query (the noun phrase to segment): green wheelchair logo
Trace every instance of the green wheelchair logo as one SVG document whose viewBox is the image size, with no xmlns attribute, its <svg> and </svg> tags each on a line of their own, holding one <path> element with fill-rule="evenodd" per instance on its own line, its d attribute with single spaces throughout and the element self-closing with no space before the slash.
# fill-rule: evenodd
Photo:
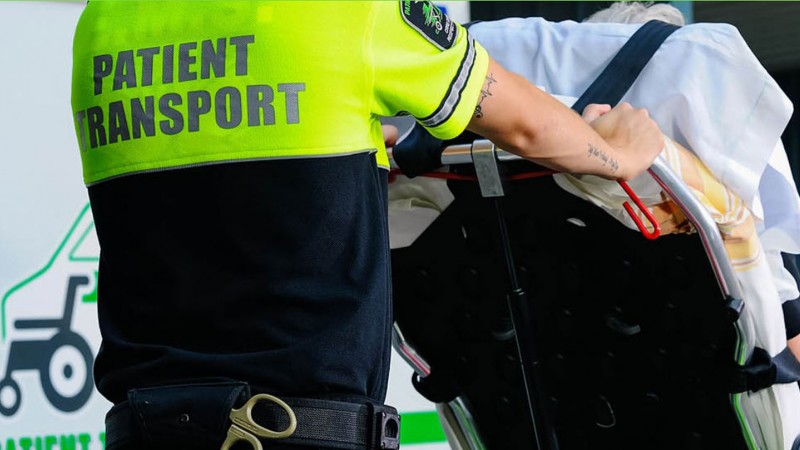
<svg viewBox="0 0 800 450">
<path fill-rule="evenodd" d="M 401 16 L 408 25 L 422 35 L 426 39 L 441 50 L 445 50 L 451 48 L 454 44 L 458 35 L 458 27 L 439 7 L 430 0 L 404 0 L 400 2 L 401 8 Z"/>
<path fill-rule="evenodd" d="M 430 2 L 426 2 L 423 6 L 423 13 L 425 17 L 425 25 L 435 28 L 437 34 L 441 31 L 443 27 L 442 22 L 443 15 L 440 9 Z"/>
<path fill-rule="evenodd" d="M 87 203 L 65 237 L 45 266 L 7 291 L 2 297 L 0 305 L 0 336 L 7 345 L 5 370 L 0 381 L 0 415 L 13 416 L 19 409 L 23 399 L 22 392 L 13 374 L 22 371 L 37 371 L 43 392 L 51 405 L 62 412 L 73 412 L 84 406 L 88 401 L 93 390 L 91 372 L 94 356 L 88 341 L 73 329 L 73 320 L 76 304 L 97 302 L 97 267 L 99 255 L 91 212 Z M 9 339 L 9 319 L 6 311 L 9 304 L 23 304 L 37 299 L 45 299 L 49 304 L 64 300 L 60 316 L 44 318 L 21 318 L 13 321 L 14 339 Z M 42 330 L 49 331 L 53 335 L 46 339 L 24 338 L 25 333 L 38 331 L 40 336 Z M 62 293 L 54 295 L 54 290 Z"/>
</svg>

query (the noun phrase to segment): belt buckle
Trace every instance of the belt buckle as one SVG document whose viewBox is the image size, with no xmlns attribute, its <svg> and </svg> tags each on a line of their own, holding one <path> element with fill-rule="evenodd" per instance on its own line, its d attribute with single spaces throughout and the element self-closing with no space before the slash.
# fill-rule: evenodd
<svg viewBox="0 0 800 450">
<path fill-rule="evenodd" d="M 380 414 L 380 423 L 379 448 L 382 450 L 399 450 L 400 417 L 397 413 L 382 411 Z"/>
</svg>

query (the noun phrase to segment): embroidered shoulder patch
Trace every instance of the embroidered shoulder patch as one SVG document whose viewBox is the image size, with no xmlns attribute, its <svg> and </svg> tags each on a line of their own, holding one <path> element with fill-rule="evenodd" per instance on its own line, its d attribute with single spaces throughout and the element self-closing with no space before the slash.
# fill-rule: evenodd
<svg viewBox="0 0 800 450">
<path fill-rule="evenodd" d="M 401 15 L 407 24 L 416 30 L 431 43 L 441 50 L 445 50 L 451 48 L 456 41 L 458 36 L 458 28 L 455 23 L 434 4 L 429 0 L 399 0 Z"/>
</svg>

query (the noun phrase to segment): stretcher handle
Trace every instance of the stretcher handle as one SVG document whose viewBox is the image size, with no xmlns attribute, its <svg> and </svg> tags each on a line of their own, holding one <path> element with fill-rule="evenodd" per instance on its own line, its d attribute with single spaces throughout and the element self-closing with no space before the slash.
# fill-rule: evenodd
<svg viewBox="0 0 800 450">
<path fill-rule="evenodd" d="M 724 295 L 730 295 L 736 298 L 743 298 L 741 288 L 738 284 L 735 274 L 727 258 L 727 254 L 716 224 L 710 214 L 684 183 L 670 168 L 662 156 L 658 156 L 648 171 L 673 201 L 677 204 L 697 230 L 700 236 L 721 288 Z M 441 153 L 441 165 L 472 164 L 471 145 L 467 144 L 447 146 Z M 497 148 L 497 158 L 501 161 L 524 160 L 519 156 Z M 390 164 L 392 168 L 399 168 L 391 155 L 390 149 Z"/>
<path fill-rule="evenodd" d="M 422 145 L 429 150 L 421 153 L 427 164 L 426 168 L 437 167 L 444 165 L 473 163 L 472 154 L 472 149 L 477 144 L 490 142 L 486 140 L 477 140 L 470 144 L 457 144 L 435 149 L 428 145 Z M 649 230 L 635 211 L 629 202 L 624 202 L 623 206 L 644 237 L 650 240 L 655 240 L 662 234 L 659 222 L 625 181 L 619 180 L 619 184 L 653 227 L 653 231 Z M 500 149 L 496 149 L 496 156 L 499 161 L 518 160 L 524 160 L 519 156 Z M 395 169 L 400 169 L 395 151 L 396 147 L 387 149 L 390 160 L 390 168 Z M 414 176 L 421 175 L 423 171 L 418 171 L 421 165 L 409 165 L 403 165 L 408 171 L 410 166 Z M 419 144 L 420 142 L 412 138 L 408 140 Z M 432 160 L 435 153 L 440 160 Z"/>
<path fill-rule="evenodd" d="M 648 171 L 671 199 L 675 202 L 688 219 L 695 227 L 700 237 L 722 292 L 724 295 L 739 299 L 744 299 L 743 292 L 730 262 L 727 257 L 727 253 L 716 223 L 711 215 L 700 201 L 670 167 L 663 156 L 658 156 Z"/>
</svg>

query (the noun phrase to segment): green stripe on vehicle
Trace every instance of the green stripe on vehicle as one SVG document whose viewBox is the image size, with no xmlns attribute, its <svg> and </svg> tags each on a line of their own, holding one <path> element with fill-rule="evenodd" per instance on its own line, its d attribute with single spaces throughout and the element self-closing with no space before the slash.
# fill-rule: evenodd
<svg viewBox="0 0 800 450">
<path fill-rule="evenodd" d="M 435 411 L 426 411 L 422 412 L 410 412 L 401 413 L 401 424 L 400 445 L 437 443 L 442 442 L 446 442 L 446 437 L 438 416 Z"/>
<path fill-rule="evenodd" d="M 744 437 L 749 450 L 758 450 L 758 446 L 755 441 L 753 434 L 745 415 L 741 402 L 741 393 L 731 394 L 731 402 L 738 420 Z M 746 362 L 747 347 L 747 343 L 742 329 L 738 322 L 735 324 L 736 336 L 736 360 L 739 366 L 744 366 Z"/>
</svg>

